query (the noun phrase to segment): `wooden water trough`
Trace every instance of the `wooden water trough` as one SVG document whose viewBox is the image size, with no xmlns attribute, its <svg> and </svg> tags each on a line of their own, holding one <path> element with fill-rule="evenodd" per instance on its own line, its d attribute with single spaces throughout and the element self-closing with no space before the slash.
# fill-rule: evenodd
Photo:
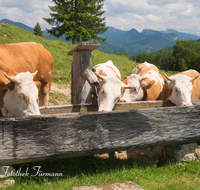
<svg viewBox="0 0 200 190">
<path fill-rule="evenodd" d="M 145 102 L 123 103 L 117 104 L 112 112 L 97 112 L 97 105 L 89 104 L 76 104 L 60 106 L 54 106 L 44 107 L 40 109 L 42 115 L 38 116 L 14 117 L 4 117 L 0 118 L 0 165 L 8 165 L 29 162 L 38 161 L 55 158 L 65 158 L 92 155 L 98 153 L 102 153 L 161 145 L 165 145 L 189 143 L 199 141 L 200 137 L 200 102 L 197 100 L 192 100 L 194 106 L 184 107 L 176 107 L 169 101 L 151 101 Z M 75 97 L 72 101 L 82 101 L 86 97 L 85 101 L 90 100 L 90 93 L 84 90 L 85 94 L 79 97 L 77 92 L 73 91 Z M 79 83 L 85 85 L 87 76 L 82 78 Z M 79 74 L 84 73 L 85 69 L 79 72 Z"/>
<path fill-rule="evenodd" d="M 44 115 L 38 116 L 14 117 L 0 118 L 0 165 L 9 165 L 13 164 L 37 161 L 54 158 L 63 158 L 83 156 L 122 150 L 162 145 L 179 144 L 194 142 L 200 140 L 200 105 L 185 107 L 161 107 L 173 104 L 167 101 L 155 101 L 151 102 L 142 102 L 117 104 L 114 111 L 110 112 L 96 112 L 98 106 L 94 105 L 76 105 L 56 106 L 41 108 L 41 113 Z M 144 109 L 137 109 L 139 108 L 146 108 Z"/>
</svg>

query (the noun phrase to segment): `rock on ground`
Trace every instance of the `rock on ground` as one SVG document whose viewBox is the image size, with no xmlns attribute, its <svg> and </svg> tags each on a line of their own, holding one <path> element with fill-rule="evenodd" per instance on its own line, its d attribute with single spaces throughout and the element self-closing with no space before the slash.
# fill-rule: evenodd
<svg viewBox="0 0 200 190">
<path fill-rule="evenodd" d="M 71 189 L 73 190 L 144 190 L 141 188 L 136 184 L 134 182 L 128 181 L 129 182 L 117 183 L 109 184 L 94 186 L 87 186 L 75 187 Z"/>
<path fill-rule="evenodd" d="M 15 182 L 13 177 L 10 177 L 3 174 L 5 174 L 5 170 L 1 167 L 3 166 L 0 166 L 0 189 L 7 188 L 5 187 L 10 187 L 10 188 L 14 186 Z M 13 167 L 11 166 L 9 166 L 9 168 L 7 172 L 10 173 L 11 171 L 15 171 Z"/>
</svg>

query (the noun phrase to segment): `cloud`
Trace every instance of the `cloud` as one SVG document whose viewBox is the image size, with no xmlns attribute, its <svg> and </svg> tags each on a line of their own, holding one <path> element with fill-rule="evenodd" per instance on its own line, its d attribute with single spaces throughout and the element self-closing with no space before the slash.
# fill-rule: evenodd
<svg viewBox="0 0 200 190">
<path fill-rule="evenodd" d="M 119 29 L 128 30 L 134 28 L 140 31 L 144 29 L 163 30 L 170 29 L 174 29 L 183 32 L 200 33 L 200 27 L 198 24 L 200 21 L 200 0 L 135 0 L 137 1 L 130 0 L 104 0 L 104 9 L 107 12 L 102 16 L 106 16 L 106 22 L 108 26 L 112 26 Z M 20 22 L 27 25 L 31 27 L 35 26 L 36 22 L 39 22 L 43 30 L 46 28 L 50 28 L 50 25 L 43 20 L 42 17 L 50 18 L 50 10 L 48 6 L 56 5 L 50 0 L 8 0 L 0 0 L 0 19 L 6 18 L 16 22 Z"/>
<path fill-rule="evenodd" d="M 6 8 L 6 9 L 13 8 L 13 7 L 21 9 L 23 12 L 27 12 L 28 13 L 32 12 L 36 10 L 48 10 L 48 8 L 47 4 L 52 4 L 50 0 L 30 0 L 32 1 L 28 0 L 5 0 L 7 1 L 3 0 L 0 0 L 0 6 Z"/>
<path fill-rule="evenodd" d="M 160 1 L 156 0 L 147 0 L 147 3 L 150 5 L 164 6 L 170 4 L 174 4 L 178 2 L 174 0 L 158 0 Z"/>
<path fill-rule="evenodd" d="M 105 1 L 106 19 L 107 25 L 116 27 L 116 28 L 128 30 L 134 28 L 140 31 L 144 29 L 163 30 L 169 29 L 173 29 L 184 32 L 193 33 L 197 32 L 200 36 L 199 28 L 200 28 L 197 24 L 200 20 L 200 0 L 158 0 L 160 1 L 154 0 L 142 0 L 138 1 L 126 0 L 120 1 L 122 0 L 107 0 Z"/>
<path fill-rule="evenodd" d="M 0 0 L 0 19 L 6 19 L 4 18 L 11 20 L 15 22 L 20 22 L 27 25 L 33 28 L 38 21 L 42 27 L 43 30 L 50 27 L 43 19 L 43 17 L 50 17 L 49 14 L 50 10 L 48 6 L 49 5 L 53 5 L 51 1 L 52 0 L 30 0 L 32 1 L 26 0 L 17 0 L 19 1 L 13 0 L 9 0 L 3 1 L 5 0 Z"/>
</svg>

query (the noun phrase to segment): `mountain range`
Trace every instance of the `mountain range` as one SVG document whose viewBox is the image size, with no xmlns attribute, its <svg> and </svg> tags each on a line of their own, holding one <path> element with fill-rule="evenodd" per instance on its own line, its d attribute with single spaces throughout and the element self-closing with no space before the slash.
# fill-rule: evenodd
<svg viewBox="0 0 200 190">
<path fill-rule="evenodd" d="M 197 40 L 200 38 L 200 37 L 195 35 L 179 32 L 175 30 L 171 29 L 169 29 L 165 31 L 157 31 L 148 29 L 144 29 L 142 32 L 138 32 L 136 29 L 132 29 L 128 31 L 121 30 L 110 26 L 108 30 L 104 33 L 100 35 L 103 37 L 108 37 L 108 40 L 105 42 L 101 42 L 100 41 L 101 45 L 98 49 L 102 51 L 107 53 L 111 53 L 115 52 L 122 53 L 127 52 L 128 56 L 137 55 L 139 52 L 144 51 L 148 53 L 152 53 L 157 51 L 161 49 L 165 49 L 172 46 L 176 43 L 176 41 L 185 39 L 186 40 L 190 39 Z M 19 22 L 14 22 L 10 20 L 6 19 L 2 19 L 4 20 L 0 20 L 0 23 L 6 23 L 12 25 L 17 26 L 27 31 L 31 32 L 35 31 L 30 27 Z M 57 38 L 50 34 L 49 34 L 45 31 L 43 31 L 44 37 L 45 38 L 53 40 L 59 40 Z M 65 36 L 64 35 L 59 38 L 59 39 L 66 42 Z"/>
</svg>

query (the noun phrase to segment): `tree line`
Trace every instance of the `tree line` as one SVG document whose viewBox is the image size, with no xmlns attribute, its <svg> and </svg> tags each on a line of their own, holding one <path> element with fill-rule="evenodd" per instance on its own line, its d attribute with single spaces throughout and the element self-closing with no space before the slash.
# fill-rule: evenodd
<svg viewBox="0 0 200 190">
<path fill-rule="evenodd" d="M 200 72 L 200 42 L 193 40 L 189 39 L 191 40 L 185 40 L 177 41 L 175 45 L 174 46 L 164 50 L 163 49 L 151 54 L 144 51 L 139 53 L 135 56 L 134 55 L 130 57 L 130 59 L 139 63 L 146 61 L 155 65 L 160 69 L 166 70 L 170 70 L 183 71 L 190 69 L 194 69 Z"/>
</svg>

